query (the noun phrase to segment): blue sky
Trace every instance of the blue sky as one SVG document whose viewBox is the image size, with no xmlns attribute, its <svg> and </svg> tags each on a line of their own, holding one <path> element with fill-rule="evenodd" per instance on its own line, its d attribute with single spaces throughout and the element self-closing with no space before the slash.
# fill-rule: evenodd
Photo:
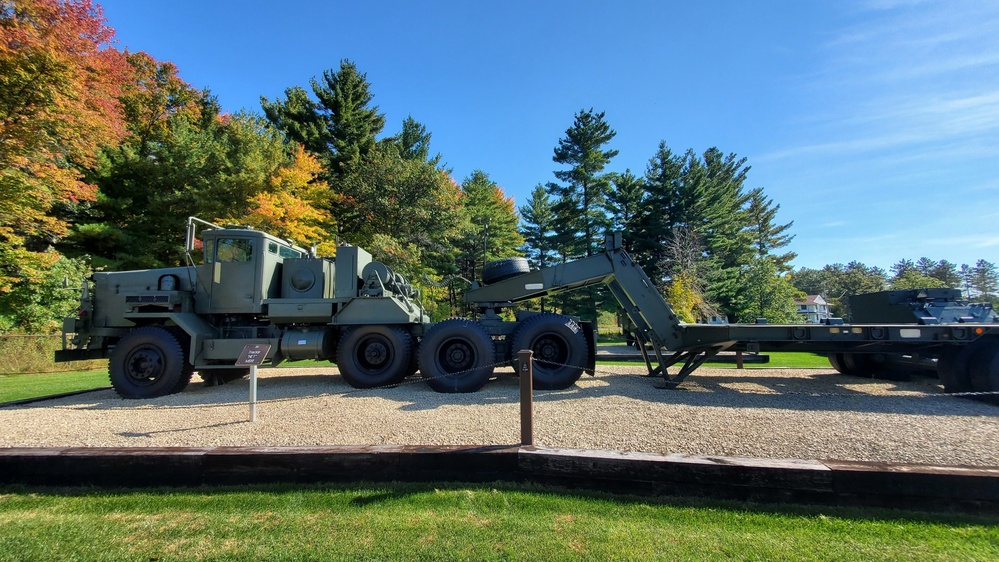
<svg viewBox="0 0 999 562">
<path fill-rule="evenodd" d="M 593 107 L 618 133 L 608 147 L 621 151 L 608 170 L 642 174 L 661 140 L 677 152 L 713 147 L 747 158 L 751 167 L 747 188 L 762 187 L 780 207 L 779 221 L 793 221 L 795 267 L 814 267 L 857 260 L 886 269 L 900 259 L 926 257 L 973 264 L 979 258 L 999 263 L 999 2 L 879 0 L 847 2 L 767 1 L 476 1 L 404 2 L 398 1 L 98 0 L 122 47 L 177 64 L 184 79 L 217 95 L 224 109 L 260 111 L 259 97 L 278 98 L 290 85 L 308 86 L 309 79 L 349 58 L 368 76 L 376 104 L 387 117 L 386 135 L 395 133 L 409 114 L 432 132 L 431 152 L 440 152 L 458 181 L 481 168 L 522 206 L 535 184 L 554 181 L 552 153 L 577 111 Z"/>
</svg>

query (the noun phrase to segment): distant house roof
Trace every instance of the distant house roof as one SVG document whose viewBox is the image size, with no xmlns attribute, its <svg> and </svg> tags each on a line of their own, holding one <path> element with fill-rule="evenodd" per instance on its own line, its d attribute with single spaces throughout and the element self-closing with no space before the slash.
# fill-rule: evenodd
<svg viewBox="0 0 999 562">
<path fill-rule="evenodd" d="M 829 304 L 822 297 L 821 295 L 807 295 L 805 299 L 796 299 L 794 304 L 813 304 L 820 305 Z"/>
</svg>

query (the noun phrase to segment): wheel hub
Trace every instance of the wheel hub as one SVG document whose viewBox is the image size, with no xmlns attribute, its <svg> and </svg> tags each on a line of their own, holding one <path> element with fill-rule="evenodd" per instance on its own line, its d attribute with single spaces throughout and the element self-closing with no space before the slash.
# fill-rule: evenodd
<svg viewBox="0 0 999 562">
<path fill-rule="evenodd" d="M 534 347 L 534 351 L 539 361 L 554 362 L 559 362 L 563 355 L 563 346 L 560 345 L 559 342 L 551 338 L 545 338 L 538 341 Z"/>
<path fill-rule="evenodd" d="M 127 374 L 129 378 L 137 382 L 151 382 L 157 378 L 162 374 L 164 367 L 163 357 L 156 350 L 146 348 L 137 350 L 131 354 L 127 363 Z"/>
<path fill-rule="evenodd" d="M 362 361 L 365 366 L 369 368 L 379 368 L 388 362 L 390 353 L 387 345 L 383 341 L 377 340 L 365 342 L 362 346 Z"/>
<path fill-rule="evenodd" d="M 446 346 L 444 353 L 445 366 L 448 371 L 455 371 L 469 368 L 474 356 L 471 349 L 467 345 L 462 342 L 455 342 Z"/>
</svg>

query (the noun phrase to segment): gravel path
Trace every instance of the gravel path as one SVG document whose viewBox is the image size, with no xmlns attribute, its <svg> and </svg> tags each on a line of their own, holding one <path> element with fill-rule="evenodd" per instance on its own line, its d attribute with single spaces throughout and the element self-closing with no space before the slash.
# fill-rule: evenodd
<svg viewBox="0 0 999 562">
<path fill-rule="evenodd" d="M 607 366 L 565 391 L 538 391 L 535 395 L 535 443 L 543 446 L 593 449 L 754 457 L 849 460 L 999 466 L 999 407 L 945 395 L 930 378 L 900 383 L 841 376 L 827 370 L 793 369 L 699 369 L 678 391 L 655 388 L 661 382 L 640 376 L 642 367 Z M 350 388 L 332 368 L 260 369 L 258 419 L 248 423 L 248 379 L 220 387 L 206 387 L 197 381 L 181 394 L 150 400 L 124 400 L 108 390 L 23 406 L 0 408 L 0 446 L 297 446 L 355 444 L 517 444 L 520 439 L 518 382 L 509 368 L 497 371 L 498 377 L 477 394 L 438 395 L 415 378 L 396 388 L 359 391 Z"/>
</svg>

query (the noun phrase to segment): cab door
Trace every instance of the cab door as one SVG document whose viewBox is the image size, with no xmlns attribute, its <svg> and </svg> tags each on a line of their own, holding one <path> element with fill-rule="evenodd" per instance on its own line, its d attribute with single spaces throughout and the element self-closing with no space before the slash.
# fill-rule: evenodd
<svg viewBox="0 0 999 562">
<path fill-rule="evenodd" d="M 259 247 L 260 240 L 249 237 L 232 236 L 216 238 L 214 246 L 214 255 L 210 264 L 212 275 L 210 295 L 210 311 L 216 313 L 251 313 L 260 312 L 261 304 L 258 294 Z"/>
</svg>

